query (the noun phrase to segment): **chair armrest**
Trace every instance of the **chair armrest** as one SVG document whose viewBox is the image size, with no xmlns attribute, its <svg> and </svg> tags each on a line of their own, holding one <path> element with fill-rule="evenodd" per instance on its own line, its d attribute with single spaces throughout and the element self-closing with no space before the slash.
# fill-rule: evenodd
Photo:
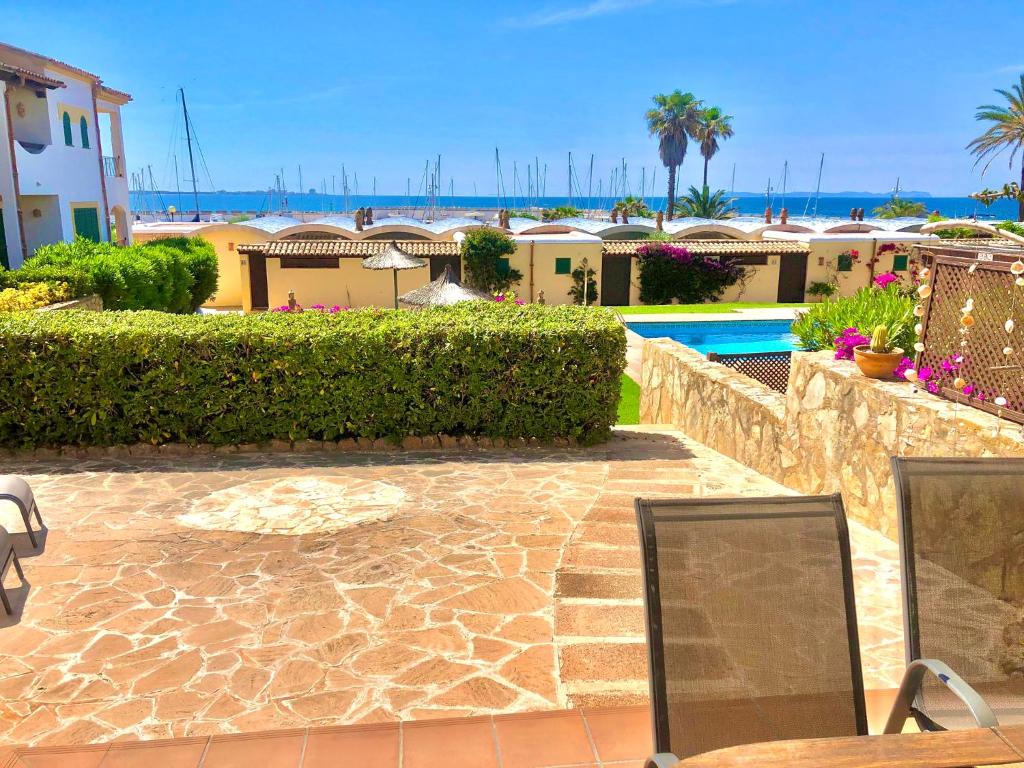
<svg viewBox="0 0 1024 768">
<path fill-rule="evenodd" d="M 914 702 L 920 691 L 925 675 L 930 673 L 943 684 L 964 703 L 979 727 L 988 728 L 998 727 L 998 721 L 992 710 L 978 693 L 946 664 L 936 659 L 917 659 L 908 665 L 884 730 L 884 734 L 896 734 L 901 733 L 906 720 L 912 713 Z"/>
<path fill-rule="evenodd" d="M 671 753 L 657 753 L 648 757 L 646 762 L 644 768 L 673 768 L 681 761 L 678 757 Z"/>
</svg>

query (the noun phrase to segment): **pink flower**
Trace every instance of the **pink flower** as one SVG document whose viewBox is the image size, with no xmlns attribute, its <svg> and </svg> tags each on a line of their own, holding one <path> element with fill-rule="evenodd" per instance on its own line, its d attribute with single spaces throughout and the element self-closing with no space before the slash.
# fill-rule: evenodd
<svg viewBox="0 0 1024 768">
<path fill-rule="evenodd" d="M 525 305 L 525 301 L 521 299 L 516 299 L 515 302 L 516 305 L 521 306 Z"/>
<path fill-rule="evenodd" d="M 966 385 L 963 389 L 963 394 L 969 396 L 973 393 L 975 389 L 973 385 Z"/>
<path fill-rule="evenodd" d="M 891 284 L 899 281 L 899 277 L 891 272 L 887 272 L 877 275 L 874 279 L 874 284 L 881 289 L 885 289 Z"/>
<path fill-rule="evenodd" d="M 494 301 L 497 302 L 504 302 L 506 297 L 502 294 L 499 294 L 494 297 Z"/>
</svg>

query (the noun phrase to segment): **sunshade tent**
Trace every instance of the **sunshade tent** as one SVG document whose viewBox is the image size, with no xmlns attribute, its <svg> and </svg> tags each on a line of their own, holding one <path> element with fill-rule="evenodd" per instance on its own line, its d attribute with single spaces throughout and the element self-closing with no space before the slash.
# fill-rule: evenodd
<svg viewBox="0 0 1024 768">
<path fill-rule="evenodd" d="M 483 292 L 461 286 L 455 279 L 450 265 L 446 264 L 443 272 L 438 278 L 424 286 L 409 292 L 400 297 L 401 302 L 409 305 L 422 307 L 439 306 L 447 306 L 466 301 L 483 300 L 492 300 L 491 296 Z"/>
<path fill-rule="evenodd" d="M 410 255 L 398 248 L 397 244 L 393 241 L 380 253 L 362 260 L 362 265 L 364 269 L 382 270 L 389 269 L 393 271 L 394 287 L 394 307 L 398 309 L 398 271 L 423 267 L 429 265 L 427 260 Z"/>
</svg>

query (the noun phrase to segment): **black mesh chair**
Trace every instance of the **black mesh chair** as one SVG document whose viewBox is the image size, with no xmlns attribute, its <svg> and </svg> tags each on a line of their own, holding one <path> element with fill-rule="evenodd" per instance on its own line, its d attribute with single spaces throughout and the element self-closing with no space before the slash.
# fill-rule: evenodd
<svg viewBox="0 0 1024 768">
<path fill-rule="evenodd" d="M 908 669 L 886 728 L 887 733 L 900 731 L 910 715 L 922 729 L 932 730 L 1024 724 L 1024 459 L 992 458 L 894 458 L 892 462 L 897 486 L 906 650 Z"/>
<path fill-rule="evenodd" d="M 655 751 L 647 766 L 673 766 L 678 758 L 736 745 L 783 739 L 867 735 L 867 728 L 848 535 L 840 496 L 792 497 L 635 501 L 643 556 L 650 679 Z"/>
</svg>

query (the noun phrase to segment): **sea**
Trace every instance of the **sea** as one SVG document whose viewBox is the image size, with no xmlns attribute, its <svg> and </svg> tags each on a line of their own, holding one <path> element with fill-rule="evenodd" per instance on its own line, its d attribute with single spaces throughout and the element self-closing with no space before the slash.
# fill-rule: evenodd
<svg viewBox="0 0 1024 768">
<path fill-rule="evenodd" d="M 351 195 L 347 196 L 289 192 L 283 196 L 275 192 L 198 192 L 199 209 L 203 212 L 282 214 L 293 212 L 332 214 L 367 206 L 372 206 L 380 217 L 392 209 L 400 210 L 405 215 L 422 215 L 430 210 L 430 202 L 423 197 L 409 197 L 401 195 Z M 553 196 L 530 199 L 508 196 L 441 196 L 433 207 L 435 218 L 499 209 L 551 208 L 570 205 L 587 210 L 611 210 L 616 198 L 573 198 Z M 817 198 L 807 195 L 775 195 L 771 203 L 776 216 L 782 207 L 787 207 L 791 216 L 848 217 L 852 208 L 863 208 L 867 217 L 871 217 L 873 209 L 884 204 L 888 197 L 880 195 L 867 196 L 823 194 Z M 951 218 L 975 216 L 980 219 L 998 220 L 1017 219 L 1017 206 L 1014 201 L 1000 200 L 987 207 L 967 197 L 904 196 L 904 197 L 924 203 L 929 211 Z M 132 191 L 131 208 L 136 212 L 166 212 L 171 205 L 181 214 L 196 211 L 192 193 L 172 191 Z M 763 216 L 766 206 L 765 196 L 737 193 L 733 205 L 741 215 Z M 666 197 L 646 197 L 648 205 L 654 210 L 665 209 Z"/>
</svg>

